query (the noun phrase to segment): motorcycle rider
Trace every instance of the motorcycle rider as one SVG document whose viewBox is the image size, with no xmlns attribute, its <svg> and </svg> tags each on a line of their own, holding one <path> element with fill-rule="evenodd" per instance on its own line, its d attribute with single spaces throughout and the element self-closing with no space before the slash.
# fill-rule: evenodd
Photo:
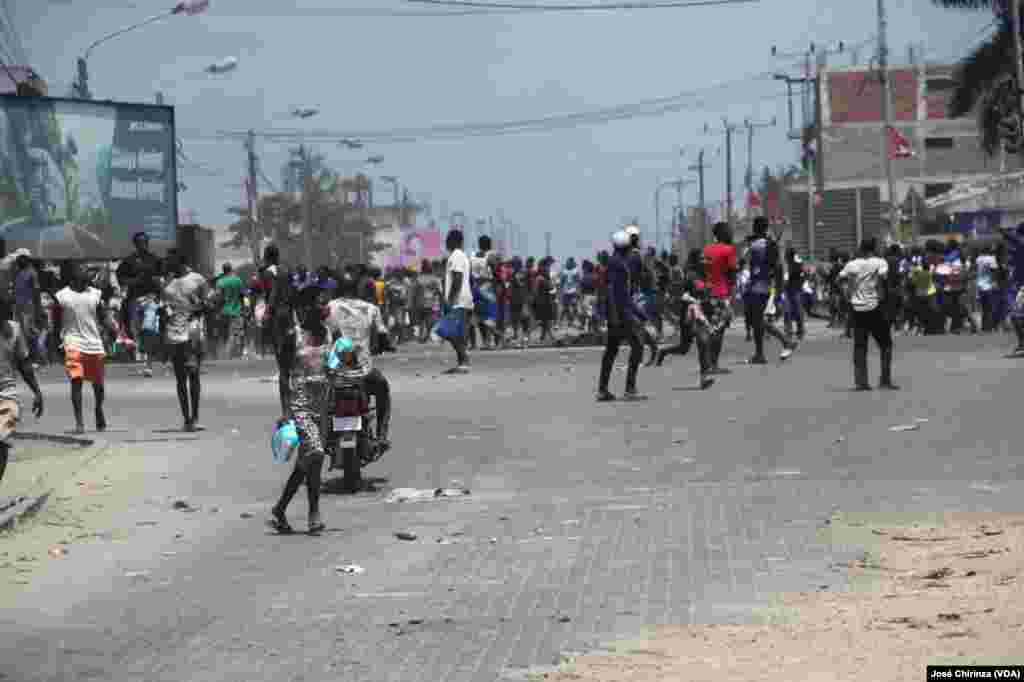
<svg viewBox="0 0 1024 682">
<path fill-rule="evenodd" d="M 324 324 L 333 338 L 347 337 L 352 340 L 356 353 L 357 366 L 346 371 L 346 379 L 361 378 L 367 394 L 376 398 L 377 434 L 382 453 L 390 448 L 389 435 L 391 404 L 389 383 L 379 369 L 373 367 L 372 357 L 384 351 L 394 352 L 379 307 L 359 298 L 359 281 L 347 272 L 338 281 L 338 297 L 327 305 Z"/>
</svg>

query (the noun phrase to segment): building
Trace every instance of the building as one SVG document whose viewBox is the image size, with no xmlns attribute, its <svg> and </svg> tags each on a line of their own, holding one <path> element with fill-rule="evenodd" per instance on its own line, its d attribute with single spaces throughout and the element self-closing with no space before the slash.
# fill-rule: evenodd
<svg viewBox="0 0 1024 682">
<path fill-rule="evenodd" d="M 863 236 L 889 237 L 889 201 L 884 155 L 887 151 L 882 135 L 881 88 L 876 72 L 866 67 L 822 69 L 819 73 L 820 116 L 822 129 L 821 170 L 825 190 L 815 204 L 814 258 L 826 258 L 831 248 L 852 251 Z M 954 65 L 920 65 L 890 69 L 893 127 L 912 145 L 913 157 L 893 160 L 895 202 L 908 214 L 907 232 L 920 232 L 922 213 L 916 210 L 922 201 L 943 195 L 957 185 L 984 181 L 1003 171 L 1014 171 L 1023 168 L 1018 157 L 991 158 L 982 150 L 974 116 L 952 119 L 947 116 L 948 101 L 954 87 Z M 804 253 L 811 251 L 807 217 L 812 196 L 804 179 L 791 186 L 793 208 L 790 213 L 795 245 Z"/>
</svg>

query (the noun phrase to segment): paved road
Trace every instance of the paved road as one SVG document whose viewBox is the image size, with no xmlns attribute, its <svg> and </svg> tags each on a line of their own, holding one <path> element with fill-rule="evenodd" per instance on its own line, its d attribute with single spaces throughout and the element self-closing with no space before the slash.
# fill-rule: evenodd
<svg viewBox="0 0 1024 682">
<path fill-rule="evenodd" d="M 828 334 L 816 334 L 787 366 L 740 367 L 749 349 L 733 338 L 726 360 L 735 371 L 707 393 L 696 392 L 693 356 L 640 374 L 648 403 L 600 405 L 592 401 L 598 350 L 478 353 L 471 376 L 438 376 L 452 359 L 444 350 L 420 349 L 383 359 L 395 391 L 395 450 L 366 472 L 387 480 L 383 487 L 435 488 L 457 479 L 473 491 L 468 498 L 419 503 L 389 504 L 381 494 L 327 497 L 325 512 L 331 531 L 319 538 L 270 536 L 261 524 L 286 473 L 270 463 L 266 434 L 275 406 L 268 364 L 216 367 L 205 379 L 204 434 L 178 434 L 171 379 L 114 378 L 110 389 L 115 438 L 127 442 L 136 487 L 123 513 L 128 520 L 153 520 L 121 540 L 74 547 L 73 561 L 52 562 L 0 615 L 0 679 L 37 680 L 492 680 L 517 677 L 533 666 L 553 664 L 560 652 L 582 650 L 658 623 L 722 622 L 745 618 L 775 590 L 843 588 L 834 565 L 858 550 L 823 544 L 815 530 L 835 511 L 1011 508 L 1021 497 L 1022 459 L 1010 436 L 1018 415 L 1020 362 L 1004 358 L 1005 338 L 956 337 L 899 339 L 897 376 L 904 392 L 851 394 L 848 348 Z M 70 418 L 57 381 L 47 384 L 53 424 Z M 169 510 L 178 495 L 202 509 L 192 515 Z M 888 427 L 927 418 L 918 431 L 894 434 Z M 334 568 L 351 562 L 367 569 L 361 576 L 342 576 Z M 411 529 L 421 540 L 403 543 L 391 534 Z M 304 501 L 297 499 L 292 518 L 301 522 Z"/>
</svg>

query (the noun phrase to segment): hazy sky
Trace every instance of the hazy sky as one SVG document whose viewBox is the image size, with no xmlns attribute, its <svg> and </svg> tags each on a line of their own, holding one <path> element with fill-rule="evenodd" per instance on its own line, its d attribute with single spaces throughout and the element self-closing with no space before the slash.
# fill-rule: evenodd
<svg viewBox="0 0 1024 682">
<path fill-rule="evenodd" d="M 303 128 L 342 132 L 418 128 L 439 124 L 497 122 L 598 109 L 665 97 L 788 67 L 799 76 L 792 58 L 772 59 L 772 44 L 785 54 L 806 50 L 810 41 L 862 43 L 876 35 L 875 0 L 766 0 L 748 5 L 603 13 L 538 13 L 482 16 L 374 17 L 344 15 L 337 8 L 424 12 L 424 8 L 394 0 L 211 0 L 211 10 L 199 17 L 178 16 L 99 46 L 90 60 L 91 88 L 96 99 L 151 102 L 159 89 L 174 106 L 185 153 L 214 173 L 179 165 L 187 189 L 179 200 L 206 225 L 231 221 L 225 209 L 241 203 L 245 153 L 240 142 L 214 139 L 216 130 Z M 724 158 L 713 156 L 724 138 L 700 134 L 705 122 L 720 129 L 723 115 L 736 122 L 779 118 L 780 127 L 757 130 L 754 147 L 755 167 L 794 162 L 796 150 L 785 138 L 784 86 L 766 78 L 706 93 L 687 111 L 576 128 L 487 138 L 378 145 L 356 153 L 326 143 L 317 147 L 340 170 L 354 170 L 369 153 L 386 158 L 374 173 L 397 175 L 413 196 L 431 196 L 436 214 L 443 203 L 476 219 L 500 210 L 529 234 L 529 251 L 542 255 L 545 230 L 553 231 L 553 253 L 561 257 L 588 251 L 629 216 L 639 216 L 647 234 L 654 232 L 653 192 L 659 182 L 679 176 L 704 144 L 713 163 L 707 174 L 707 199 L 720 200 L 724 193 Z M 7 0 L 32 65 L 51 85 L 51 94 L 64 96 L 74 76 L 75 60 L 94 39 L 174 5 L 172 0 Z M 929 60 L 942 61 L 961 55 L 983 36 L 992 15 L 942 11 L 926 0 L 890 0 L 889 33 L 894 62 L 906 61 L 909 43 L 924 44 Z M 257 142 L 263 169 L 276 185 L 289 147 L 282 142 Z M 746 155 L 745 134 L 734 144 L 734 188 L 740 198 Z M 239 69 L 219 77 L 203 73 L 204 66 L 228 56 L 239 57 Z M 288 115 L 296 106 L 318 106 L 321 115 L 305 122 Z M 662 213 L 665 231 L 672 202 L 665 191 Z M 850 54 L 832 57 L 833 64 L 850 64 Z M 861 63 L 868 61 L 873 45 L 861 49 Z M 685 202 L 696 203 L 696 188 L 690 187 Z M 688 161 L 680 161 L 679 147 L 688 151 Z"/>
</svg>

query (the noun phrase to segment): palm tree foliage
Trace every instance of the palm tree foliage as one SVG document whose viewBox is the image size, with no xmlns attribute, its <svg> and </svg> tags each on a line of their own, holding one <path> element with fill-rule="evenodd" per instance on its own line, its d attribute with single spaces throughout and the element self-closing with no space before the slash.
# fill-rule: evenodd
<svg viewBox="0 0 1024 682">
<path fill-rule="evenodd" d="M 995 16 L 996 32 L 972 50 L 958 65 L 954 74 L 955 86 L 948 105 L 948 116 L 956 118 L 966 116 L 974 112 L 977 117 L 982 148 L 991 156 L 1001 148 L 999 123 L 1009 113 L 1016 110 L 1014 91 L 1015 79 L 1013 29 L 1006 0 L 932 0 L 933 4 L 951 10 L 978 11 L 991 11 Z"/>
</svg>

